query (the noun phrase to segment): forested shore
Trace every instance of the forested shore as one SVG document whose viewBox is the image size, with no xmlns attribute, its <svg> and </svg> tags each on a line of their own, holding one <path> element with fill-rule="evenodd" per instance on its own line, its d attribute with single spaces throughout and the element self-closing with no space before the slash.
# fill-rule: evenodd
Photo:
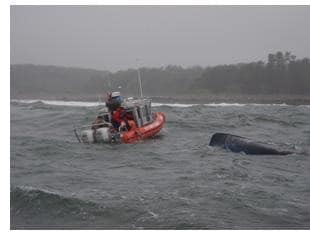
<svg viewBox="0 0 310 235">
<path fill-rule="evenodd" d="M 157 100 L 164 100 L 174 102 L 226 102 L 269 103 L 273 101 L 279 103 L 283 102 L 296 103 L 309 103 L 310 89 L 310 58 L 299 59 L 289 52 L 277 52 L 267 56 L 266 62 L 262 61 L 207 67 L 196 66 L 187 68 L 172 65 L 158 68 L 140 68 L 144 95 L 153 97 Z M 11 98 L 29 98 L 75 100 L 96 100 L 110 90 L 120 90 L 124 95 L 139 96 L 137 69 L 124 70 L 112 73 L 105 70 L 86 69 L 54 66 L 48 66 L 25 64 L 11 65 Z"/>
</svg>

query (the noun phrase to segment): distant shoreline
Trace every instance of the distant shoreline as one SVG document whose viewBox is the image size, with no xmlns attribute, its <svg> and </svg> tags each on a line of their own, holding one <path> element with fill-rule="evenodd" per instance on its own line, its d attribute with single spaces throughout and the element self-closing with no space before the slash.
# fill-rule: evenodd
<svg viewBox="0 0 310 235">
<path fill-rule="evenodd" d="M 278 104 L 301 105 L 310 105 L 310 96 L 304 95 L 246 95 L 214 95 L 209 94 L 207 95 L 186 95 L 164 96 L 149 96 L 153 102 L 172 103 L 198 104 L 211 103 L 239 103 L 248 104 L 252 103 L 263 104 Z M 88 95 L 82 95 L 78 96 L 74 95 L 50 95 L 35 94 L 31 95 L 19 95 L 11 96 L 11 99 L 39 99 L 52 100 L 75 101 L 87 101 L 94 102 L 98 101 L 100 94 Z M 103 99 L 103 95 L 101 95 L 101 99 Z"/>
</svg>

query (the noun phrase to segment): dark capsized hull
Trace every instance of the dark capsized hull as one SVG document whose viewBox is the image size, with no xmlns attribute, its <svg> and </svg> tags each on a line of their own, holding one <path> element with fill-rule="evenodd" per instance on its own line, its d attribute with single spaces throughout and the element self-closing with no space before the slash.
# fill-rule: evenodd
<svg viewBox="0 0 310 235">
<path fill-rule="evenodd" d="M 271 147 L 266 144 L 254 142 L 246 138 L 239 136 L 229 134 L 221 133 L 215 133 L 212 137 L 209 144 L 211 146 L 217 146 L 222 147 L 229 150 L 233 152 L 243 152 L 247 154 L 260 154 L 269 155 L 267 154 L 276 155 L 284 155 L 291 154 L 291 152 L 287 151 L 280 151 Z"/>
</svg>

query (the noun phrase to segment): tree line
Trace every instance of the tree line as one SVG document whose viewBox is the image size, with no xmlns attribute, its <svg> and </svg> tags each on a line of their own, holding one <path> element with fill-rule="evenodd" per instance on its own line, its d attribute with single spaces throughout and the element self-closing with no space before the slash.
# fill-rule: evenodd
<svg viewBox="0 0 310 235">
<path fill-rule="evenodd" d="M 244 63 L 206 67 L 197 66 L 186 68 L 170 65 L 165 67 L 155 68 L 140 68 L 141 75 L 144 94 L 150 96 L 170 96 L 186 94 L 273 94 L 310 94 L 310 58 L 297 59 L 294 55 L 289 52 L 275 52 L 277 53 L 267 55 L 267 62 L 260 61 L 249 63 Z M 70 96 L 98 95 L 110 90 L 121 90 L 124 95 L 138 95 L 139 91 L 137 69 L 132 69 L 124 70 L 113 73 L 107 71 L 53 66 L 27 65 L 11 65 L 11 96 L 29 96 L 39 94 L 43 97 L 47 95 Z"/>
<path fill-rule="evenodd" d="M 275 93 L 288 94 L 309 94 L 310 90 L 310 58 L 298 59 L 289 52 L 276 52 L 276 53 L 268 55 L 268 60 L 266 63 L 261 61 L 250 63 L 244 63 L 233 65 L 223 65 L 207 68 L 204 71 L 201 77 L 196 80 L 193 84 L 193 89 L 198 89 L 207 90 L 214 93 L 231 93 L 254 94 L 271 94 Z"/>
</svg>

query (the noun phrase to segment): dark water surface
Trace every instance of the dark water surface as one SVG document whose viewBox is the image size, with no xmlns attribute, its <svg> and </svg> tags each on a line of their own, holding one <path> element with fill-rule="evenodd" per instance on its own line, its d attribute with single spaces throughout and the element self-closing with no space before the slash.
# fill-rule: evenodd
<svg viewBox="0 0 310 235">
<path fill-rule="evenodd" d="M 78 144 L 72 132 L 73 125 L 86 125 L 92 121 L 99 107 L 82 107 L 53 105 L 37 102 L 27 104 L 12 100 L 11 107 L 11 229 L 32 228 L 69 229 L 73 228 L 114 229 L 208 229 L 286 229 L 291 228 L 310 229 L 310 106 L 262 105 L 218 105 L 177 106 L 159 105 L 153 111 L 163 111 L 166 115 L 166 124 L 159 137 L 134 144 L 120 145 Z M 207 146 L 210 139 L 215 132 L 226 132 L 274 144 L 297 153 L 287 156 L 251 155 L 232 153 L 225 150 Z"/>
</svg>

